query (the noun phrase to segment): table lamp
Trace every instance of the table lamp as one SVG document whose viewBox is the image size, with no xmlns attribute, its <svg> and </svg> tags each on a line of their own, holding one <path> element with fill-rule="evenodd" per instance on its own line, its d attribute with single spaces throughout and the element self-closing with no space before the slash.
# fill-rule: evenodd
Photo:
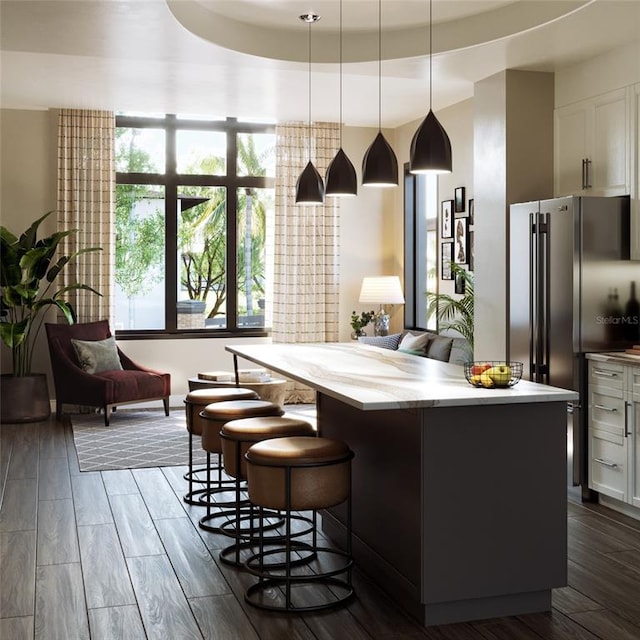
<svg viewBox="0 0 640 640">
<path fill-rule="evenodd" d="M 374 323 L 374 334 L 377 336 L 385 336 L 389 334 L 390 316 L 384 309 L 384 304 L 402 304 L 405 302 L 401 285 L 398 276 L 377 276 L 375 277 L 364 277 L 359 298 L 359 302 L 363 304 L 379 304 L 381 309 L 375 314 Z"/>
</svg>

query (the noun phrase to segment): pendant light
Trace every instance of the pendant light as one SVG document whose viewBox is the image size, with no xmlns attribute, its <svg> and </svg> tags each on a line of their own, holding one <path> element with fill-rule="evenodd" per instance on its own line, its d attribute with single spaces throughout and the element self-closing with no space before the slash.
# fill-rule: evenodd
<svg viewBox="0 0 640 640">
<path fill-rule="evenodd" d="M 451 145 L 448 135 L 432 111 L 432 89 L 433 85 L 432 76 L 432 0 L 429 1 L 429 112 L 415 133 L 411 142 L 409 172 L 416 174 L 434 173 L 435 174 L 448 173 L 452 172 L 452 156 Z"/>
<path fill-rule="evenodd" d="M 300 19 L 308 24 L 308 75 L 309 79 L 308 84 L 309 109 L 308 126 L 308 141 L 309 159 L 306 166 L 298 178 L 296 185 L 296 196 L 295 200 L 296 204 L 322 204 L 324 201 L 324 184 L 321 176 L 311 161 L 311 149 L 312 145 L 311 126 L 311 25 L 319 20 L 321 16 L 311 13 L 299 15 Z"/>
<path fill-rule="evenodd" d="M 379 101 L 378 118 L 379 130 L 377 136 L 365 153 L 363 160 L 363 177 L 362 182 L 364 186 L 392 187 L 398 185 L 398 163 L 394 152 L 382 133 L 381 126 L 381 13 L 381 0 L 378 0 L 378 85 Z"/>
<path fill-rule="evenodd" d="M 343 117 L 342 113 L 343 103 L 343 83 L 342 76 L 343 44 L 342 5 L 342 0 L 340 0 L 340 15 L 339 32 L 340 36 L 339 51 L 339 70 L 340 86 L 339 90 L 340 106 L 340 146 L 338 151 L 333 159 L 327 167 L 325 179 L 327 196 L 353 196 L 357 195 L 357 178 L 355 169 L 342 147 L 342 139 Z"/>
</svg>

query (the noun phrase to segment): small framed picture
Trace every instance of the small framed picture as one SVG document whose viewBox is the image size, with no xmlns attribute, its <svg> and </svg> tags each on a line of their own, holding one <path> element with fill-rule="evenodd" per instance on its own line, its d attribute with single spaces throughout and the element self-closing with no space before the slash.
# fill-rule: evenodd
<svg viewBox="0 0 640 640">
<path fill-rule="evenodd" d="M 441 238 L 453 238 L 453 200 L 446 200 L 441 202 Z"/>
<path fill-rule="evenodd" d="M 454 195 L 454 213 L 461 213 L 465 212 L 465 187 L 459 187 L 455 188 Z"/>
<path fill-rule="evenodd" d="M 454 242 L 443 242 L 441 245 L 441 280 L 453 280 L 453 275 L 451 265 L 453 261 L 453 252 Z"/>
<path fill-rule="evenodd" d="M 454 239 L 454 260 L 456 264 L 464 265 L 468 263 L 468 218 L 458 218 L 455 220 Z"/>
<path fill-rule="evenodd" d="M 468 202 L 469 221 L 469 225 L 473 225 L 474 223 L 474 199 L 469 199 Z"/>
<path fill-rule="evenodd" d="M 455 278 L 455 294 L 465 294 L 465 288 L 466 282 L 464 276 L 460 273 L 456 273 Z"/>
<path fill-rule="evenodd" d="M 468 259 L 469 271 L 474 272 L 474 231 L 470 229 L 469 233 L 468 244 Z"/>
</svg>

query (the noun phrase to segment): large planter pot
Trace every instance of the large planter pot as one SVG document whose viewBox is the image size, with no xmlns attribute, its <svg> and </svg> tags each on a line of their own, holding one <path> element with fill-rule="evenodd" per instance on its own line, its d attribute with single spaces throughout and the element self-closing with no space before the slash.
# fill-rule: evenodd
<svg viewBox="0 0 640 640">
<path fill-rule="evenodd" d="M 0 423 L 13 423 L 34 422 L 48 419 L 50 415 L 50 405 L 46 374 L 34 374 L 29 376 L 17 377 L 10 374 L 3 374 L 0 378 Z"/>
</svg>

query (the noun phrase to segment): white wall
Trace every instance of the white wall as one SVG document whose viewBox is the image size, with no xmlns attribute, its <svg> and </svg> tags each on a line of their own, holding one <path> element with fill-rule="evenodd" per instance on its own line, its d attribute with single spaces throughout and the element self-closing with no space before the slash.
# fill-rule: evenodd
<svg viewBox="0 0 640 640">
<path fill-rule="evenodd" d="M 556 108 L 640 82 L 640 41 L 610 51 L 605 54 L 557 72 L 555 76 L 555 108 Z"/>
</svg>

